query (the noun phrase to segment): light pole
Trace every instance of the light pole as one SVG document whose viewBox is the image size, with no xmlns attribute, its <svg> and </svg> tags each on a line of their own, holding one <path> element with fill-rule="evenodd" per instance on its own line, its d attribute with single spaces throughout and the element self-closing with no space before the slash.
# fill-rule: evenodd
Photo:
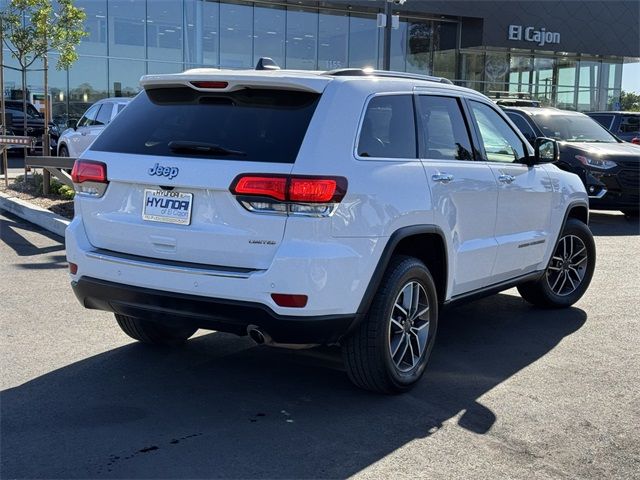
<svg viewBox="0 0 640 480">
<path fill-rule="evenodd" d="M 399 27 L 394 25 L 394 17 L 392 11 L 394 5 L 403 5 L 407 0 L 386 0 L 385 4 L 384 23 L 384 33 L 383 56 L 383 70 L 390 70 L 391 68 L 390 64 L 391 60 L 391 41 L 392 29 Z"/>
</svg>

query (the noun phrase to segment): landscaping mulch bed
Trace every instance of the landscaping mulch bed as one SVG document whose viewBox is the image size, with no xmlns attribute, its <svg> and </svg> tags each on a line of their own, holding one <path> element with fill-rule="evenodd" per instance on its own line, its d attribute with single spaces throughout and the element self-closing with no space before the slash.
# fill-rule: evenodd
<svg viewBox="0 0 640 480">
<path fill-rule="evenodd" d="M 73 200 L 63 199 L 58 195 L 42 195 L 41 186 L 37 186 L 29 181 L 26 183 L 18 181 L 14 181 L 10 180 L 9 187 L 5 187 L 4 181 L 0 181 L 0 191 L 26 201 L 34 204 L 40 207 L 51 211 L 65 218 L 72 219 L 74 214 L 74 204 Z"/>
</svg>

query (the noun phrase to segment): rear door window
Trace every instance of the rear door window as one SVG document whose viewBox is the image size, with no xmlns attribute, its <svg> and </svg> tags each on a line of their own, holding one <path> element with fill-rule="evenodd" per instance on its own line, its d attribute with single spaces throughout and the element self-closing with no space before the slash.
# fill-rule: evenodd
<svg viewBox="0 0 640 480">
<path fill-rule="evenodd" d="M 87 110 L 87 111 L 81 118 L 78 122 L 77 127 L 86 127 L 94 125 L 95 121 L 100 105 L 94 105 Z"/>
<path fill-rule="evenodd" d="M 179 87 L 154 89 L 141 92 L 111 123 L 92 145 L 91 150 L 123 153 L 183 157 L 195 156 L 202 158 L 282 163 L 294 163 L 320 97 L 317 93 L 264 89 L 247 89 L 226 93 L 199 92 L 193 89 Z"/>
<path fill-rule="evenodd" d="M 533 129 L 527 120 L 523 116 L 518 113 L 513 112 L 509 111 L 510 112 L 505 112 L 508 116 L 518 128 L 528 141 L 533 144 L 536 138 L 536 135 Z"/>
<path fill-rule="evenodd" d="M 101 126 L 106 125 L 110 122 L 113 108 L 113 104 L 108 102 L 102 104 L 98 113 L 96 117 L 95 126 Z"/>
<path fill-rule="evenodd" d="M 588 115 L 599 123 L 604 127 L 608 129 L 611 129 L 613 123 L 614 117 L 614 115 L 600 114 L 590 114 L 592 115 Z"/>
<path fill-rule="evenodd" d="M 640 115 L 622 115 L 619 130 L 620 133 L 640 133 Z"/>
<path fill-rule="evenodd" d="M 357 152 L 360 157 L 417 159 L 417 149 L 413 100 L 412 95 L 380 95 L 372 98 L 367 107 L 359 137 Z"/>
<path fill-rule="evenodd" d="M 468 129 L 458 99 L 451 97 L 445 97 L 426 95 L 420 95 L 419 100 L 420 108 L 421 130 L 424 148 L 422 158 L 433 159 L 460 160 L 473 160 L 472 149 Z"/>
</svg>

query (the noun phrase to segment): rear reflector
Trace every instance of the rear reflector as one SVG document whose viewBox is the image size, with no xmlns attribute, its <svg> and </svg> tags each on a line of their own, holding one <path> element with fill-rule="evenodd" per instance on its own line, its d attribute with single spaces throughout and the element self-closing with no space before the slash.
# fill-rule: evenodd
<svg viewBox="0 0 640 480">
<path fill-rule="evenodd" d="M 272 293 L 271 296 L 275 303 L 279 306 L 283 307 L 298 308 L 302 308 L 306 306 L 308 299 L 307 295 L 286 294 L 282 294 Z"/>
<path fill-rule="evenodd" d="M 85 182 L 89 182 L 106 183 L 107 181 L 106 164 L 100 162 L 85 160 L 76 160 L 71 173 L 72 181 L 77 184 Z"/>
<path fill-rule="evenodd" d="M 239 176 L 231 183 L 230 190 L 234 195 L 268 197 L 284 202 L 303 203 L 338 203 L 344 198 L 347 188 L 347 180 L 342 177 L 324 177 L 248 174 Z"/>
<path fill-rule="evenodd" d="M 228 82 L 222 81 L 195 81 L 190 83 L 196 88 L 209 89 L 223 89 L 228 86 Z"/>
<path fill-rule="evenodd" d="M 69 263 L 69 269 L 70 273 L 74 275 L 77 273 L 78 269 L 78 265 L 74 263 L 70 262 Z"/>
</svg>

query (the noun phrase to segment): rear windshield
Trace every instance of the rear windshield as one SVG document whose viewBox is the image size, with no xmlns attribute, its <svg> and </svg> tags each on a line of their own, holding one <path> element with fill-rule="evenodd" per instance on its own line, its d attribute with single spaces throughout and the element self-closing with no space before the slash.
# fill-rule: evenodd
<svg viewBox="0 0 640 480">
<path fill-rule="evenodd" d="M 193 156 L 203 158 L 283 163 L 294 163 L 320 95 L 315 93 L 260 89 L 246 89 L 224 94 L 203 93 L 186 87 L 155 89 L 141 92 L 114 120 L 92 145 L 91 150 L 122 153 L 184 157 Z"/>
</svg>

